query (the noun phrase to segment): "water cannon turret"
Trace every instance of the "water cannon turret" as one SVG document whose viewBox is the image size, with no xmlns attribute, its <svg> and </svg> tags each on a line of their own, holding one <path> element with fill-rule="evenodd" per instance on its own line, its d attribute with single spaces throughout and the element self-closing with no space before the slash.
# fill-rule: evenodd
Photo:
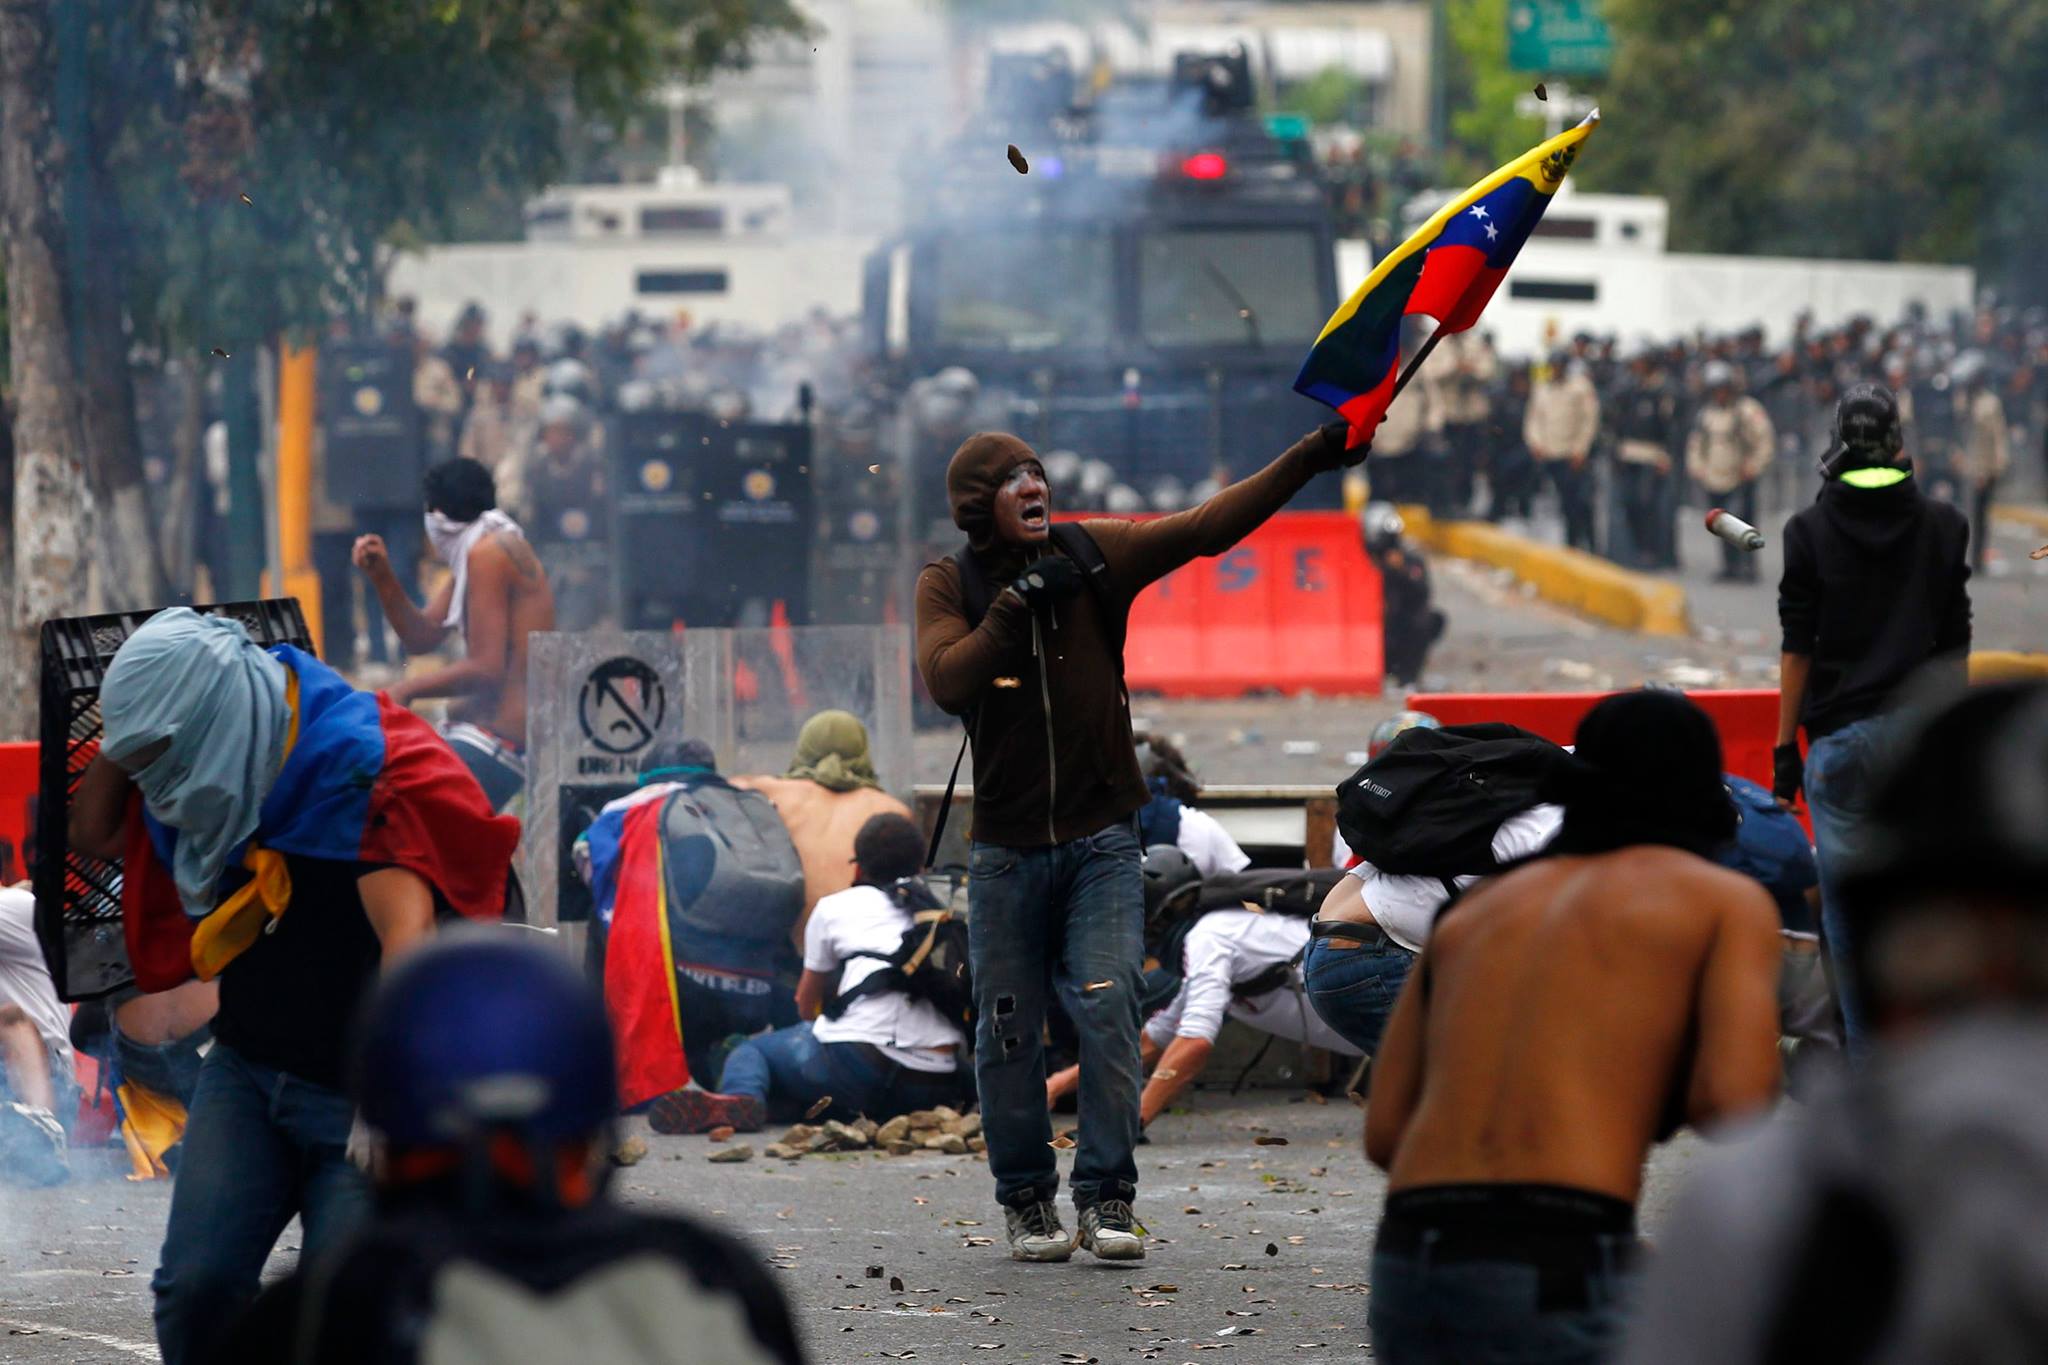
<svg viewBox="0 0 2048 1365">
<path fill-rule="evenodd" d="M 1217 119 L 1244 114 L 1255 108 L 1256 100 L 1249 57 L 1241 43 L 1222 53 L 1181 52 L 1174 55 L 1172 85 L 1175 92 L 1195 92 L 1199 94 L 1203 115 Z"/>
</svg>

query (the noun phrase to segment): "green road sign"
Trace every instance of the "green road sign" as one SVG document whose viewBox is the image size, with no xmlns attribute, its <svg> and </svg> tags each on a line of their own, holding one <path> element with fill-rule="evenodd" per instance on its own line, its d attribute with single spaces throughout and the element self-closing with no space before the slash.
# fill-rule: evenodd
<svg viewBox="0 0 2048 1365">
<path fill-rule="evenodd" d="M 1604 75 L 1611 63 L 1613 46 L 1611 34 L 1602 12 L 1601 0 L 1510 0 L 1508 11 L 1508 58 L 1510 67 L 1518 71 L 1564 75 Z"/>
</svg>

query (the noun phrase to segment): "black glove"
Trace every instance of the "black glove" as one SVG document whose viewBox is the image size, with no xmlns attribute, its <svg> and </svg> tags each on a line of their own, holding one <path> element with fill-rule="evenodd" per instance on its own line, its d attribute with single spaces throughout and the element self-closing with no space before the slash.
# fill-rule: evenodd
<svg viewBox="0 0 2048 1365">
<path fill-rule="evenodd" d="M 1324 425 L 1301 442 L 1312 466 L 1319 471 L 1328 471 L 1356 466 L 1364 461 L 1370 452 L 1370 442 L 1353 449 L 1346 449 L 1352 428 L 1348 420 L 1338 419 Z"/>
<path fill-rule="evenodd" d="M 1797 740 L 1791 743 L 1776 746 L 1773 750 L 1773 796 L 1784 802 L 1790 802 L 1797 798 L 1803 786 L 1804 768 L 1803 758 Z"/>
<path fill-rule="evenodd" d="M 1079 591 L 1084 581 L 1083 571 L 1070 559 L 1059 553 L 1048 553 L 1032 563 L 1010 587 L 1034 610 L 1069 597 Z"/>
</svg>

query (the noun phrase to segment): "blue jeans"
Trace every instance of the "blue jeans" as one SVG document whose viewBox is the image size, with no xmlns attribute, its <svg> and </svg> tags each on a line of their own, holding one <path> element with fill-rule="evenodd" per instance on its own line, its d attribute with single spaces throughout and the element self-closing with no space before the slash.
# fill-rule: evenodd
<svg viewBox="0 0 2048 1365">
<path fill-rule="evenodd" d="M 1890 733 L 1882 716 L 1855 722 L 1810 743 L 1806 760 L 1805 793 L 1811 815 L 1822 900 L 1822 932 L 1835 972 L 1847 1048 L 1853 1059 L 1862 1056 L 1867 1039 L 1868 1019 L 1859 984 L 1853 976 L 1851 948 L 1855 932 L 1837 893 L 1843 868 L 1865 850 L 1868 812 L 1877 776 L 1890 753 Z"/>
<path fill-rule="evenodd" d="M 1042 1032 L 1054 990 L 1076 1028 L 1080 1068 L 1078 1145 L 1069 1183 L 1077 1206 L 1135 1197 L 1140 1081 L 1140 975 L 1144 959 L 1141 853 L 1134 822 L 1125 820 L 1086 837 L 1060 844 L 1018 849 L 976 842 L 970 860 L 970 956 L 977 1010 L 976 1076 L 990 1165 L 1001 1203 L 1053 1198 L 1058 1189 L 1058 1172 L 1046 1096 Z"/>
<path fill-rule="evenodd" d="M 1305 992 L 1312 1007 L 1325 1024 L 1369 1056 L 1374 1053 L 1416 956 L 1391 943 L 1367 944 L 1343 937 L 1312 938 L 1303 960 L 1302 970 Z"/>
<path fill-rule="evenodd" d="M 165 1365 L 183 1365 L 206 1358 L 209 1348 L 258 1291 L 260 1274 L 278 1237 L 296 1213 L 304 1224 L 303 1262 L 334 1245 L 368 1216 L 370 1197 L 367 1181 L 345 1154 L 353 1113 L 349 1100 L 340 1093 L 246 1059 L 217 1040 L 201 1067 L 189 1117 L 160 1262 L 152 1282 L 158 1340 Z"/>
<path fill-rule="evenodd" d="M 1435 1260 L 1427 1247 L 1410 1253 L 1376 1249 L 1372 1258 L 1369 1324 L 1375 1360 L 1393 1364 L 1455 1362 L 1459 1365 L 1598 1365 L 1619 1342 L 1635 1274 L 1628 1268 L 1634 1237 L 1601 1237 L 1606 1264 L 1574 1272 L 1553 1271 L 1517 1260 Z M 1562 1291 L 1570 1306 L 1545 1303 L 1547 1298 Z"/>
<path fill-rule="evenodd" d="M 861 1043 L 820 1043 L 807 1022 L 746 1040 L 727 1057 L 718 1087 L 723 1093 L 752 1095 L 765 1100 L 770 1120 L 781 1122 L 803 1118 L 818 1099 L 829 1097 L 833 1104 L 817 1118 L 849 1121 L 864 1116 L 878 1122 L 921 1109 L 958 1104 L 972 1097 L 967 1078 L 962 1072 L 932 1073 L 906 1068 Z"/>
</svg>

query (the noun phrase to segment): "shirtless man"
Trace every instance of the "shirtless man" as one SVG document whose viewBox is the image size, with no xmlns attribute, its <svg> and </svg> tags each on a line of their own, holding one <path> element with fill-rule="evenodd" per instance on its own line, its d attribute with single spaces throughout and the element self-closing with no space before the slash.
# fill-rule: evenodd
<svg viewBox="0 0 2048 1365">
<path fill-rule="evenodd" d="M 1579 726 L 1561 833 L 1538 858 L 1481 885 L 1443 914 L 1400 998 L 1374 1067 L 1366 1132 L 1366 1155 L 1389 1172 L 1389 1197 L 1373 1260 L 1371 1323 L 1377 1359 L 1597 1361 L 1616 1340 L 1634 1240 L 1634 1213 L 1646 1151 L 1687 1122 L 1700 1127 L 1767 1106 L 1778 1089 L 1778 914 L 1759 883 L 1707 861 L 1734 829 L 1713 722 L 1678 693 L 1642 690 L 1602 700 Z"/>
<path fill-rule="evenodd" d="M 365 535 L 354 544 L 353 561 L 369 580 L 404 649 L 415 655 L 435 650 L 452 631 L 461 631 L 466 649 L 462 660 L 393 682 L 386 692 L 400 706 L 425 697 L 454 697 L 442 734 L 481 784 L 494 809 L 502 810 L 524 785 L 528 635 L 554 629 L 554 602 L 546 576 L 518 524 L 496 508 L 492 474 L 475 460 L 455 459 L 434 465 L 424 477 L 426 532 L 435 554 L 454 570 L 423 611 L 414 604 L 394 573 L 381 537 Z"/>
</svg>

